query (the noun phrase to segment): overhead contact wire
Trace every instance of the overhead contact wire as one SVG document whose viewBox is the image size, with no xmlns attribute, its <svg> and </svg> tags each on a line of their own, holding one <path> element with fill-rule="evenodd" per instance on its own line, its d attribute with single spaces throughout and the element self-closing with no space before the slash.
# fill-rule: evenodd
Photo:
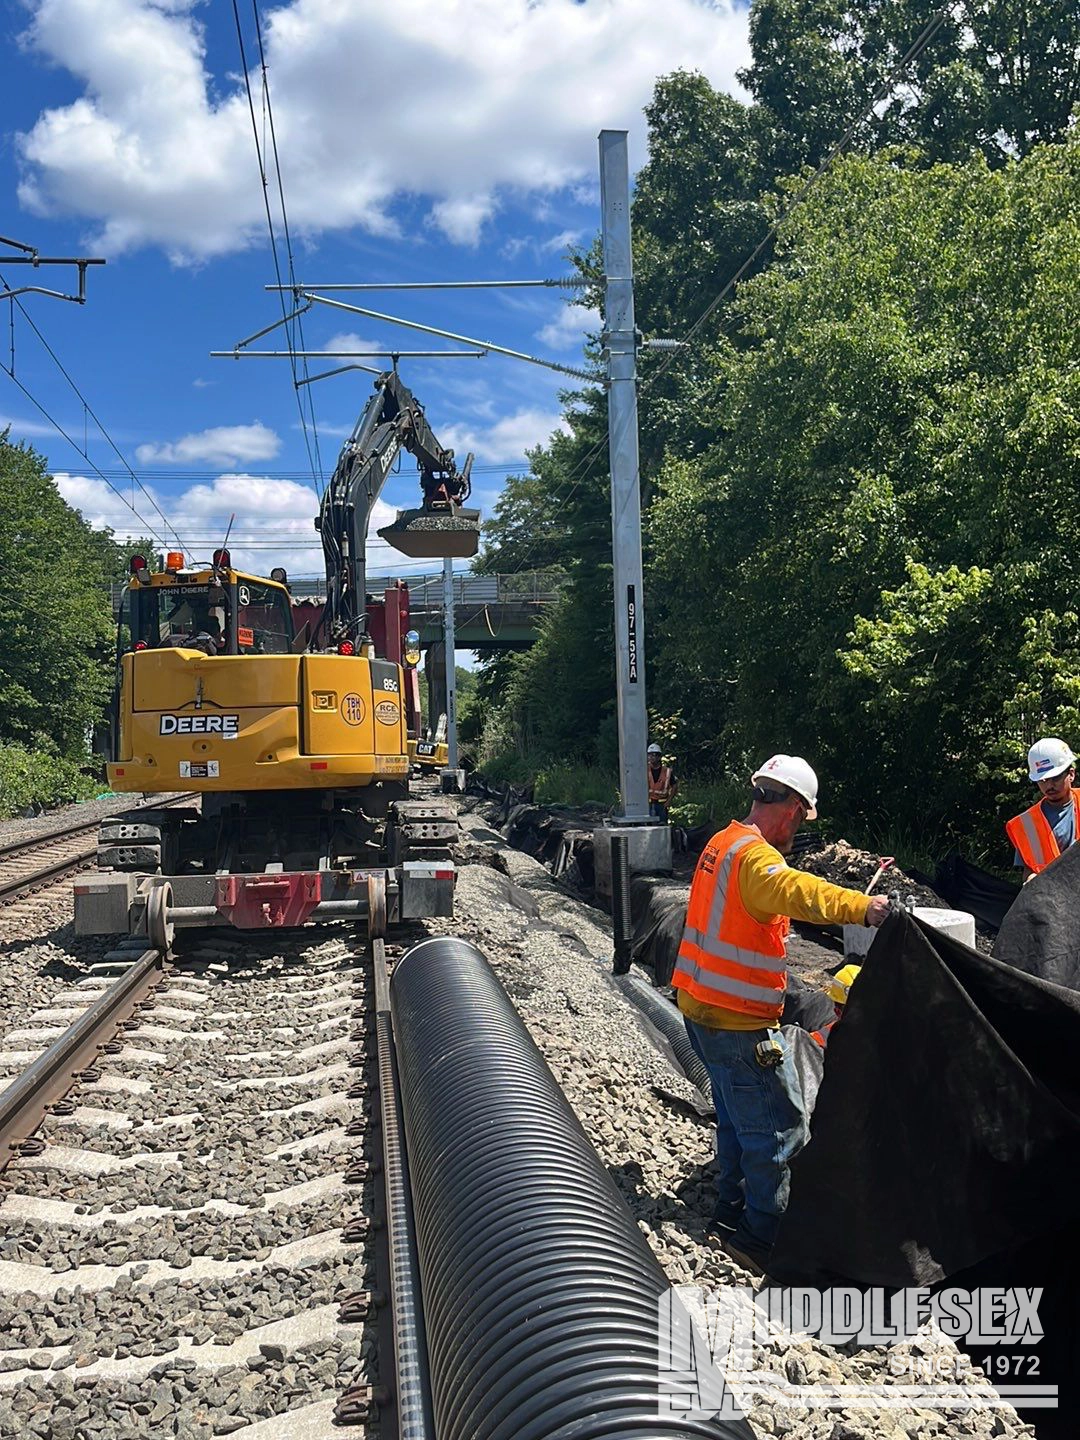
<svg viewBox="0 0 1080 1440">
<path fill-rule="evenodd" d="M 266 106 L 286 248 L 289 279 L 296 295 L 296 273 L 276 133 L 268 75 L 262 36 L 262 24 L 257 0 L 251 0 L 259 51 L 264 97 Z M 299 338 L 303 373 L 305 382 L 304 391 L 310 415 L 314 448 L 320 482 L 322 475 L 322 464 L 312 388 L 308 382 L 310 378 L 302 315 L 297 313 L 294 321 Z"/>
<path fill-rule="evenodd" d="M 265 214 L 271 246 L 273 263 L 290 359 L 294 390 L 312 477 L 312 483 L 317 497 L 321 498 L 319 486 L 319 473 L 301 397 L 296 365 L 295 344 L 293 339 L 275 236 L 269 193 L 269 186 L 258 129 L 238 2 L 232 0 L 232 5 L 252 129 L 263 195 Z"/>
</svg>

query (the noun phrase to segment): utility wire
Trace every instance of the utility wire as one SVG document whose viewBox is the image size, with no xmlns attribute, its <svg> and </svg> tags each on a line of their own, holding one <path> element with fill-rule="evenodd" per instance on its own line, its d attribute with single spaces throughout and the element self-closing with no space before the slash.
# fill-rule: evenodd
<svg viewBox="0 0 1080 1440">
<path fill-rule="evenodd" d="M 751 268 L 776 235 L 781 225 L 805 199 L 814 185 L 831 167 L 850 142 L 857 130 L 869 117 L 875 108 L 895 87 L 904 70 L 921 54 L 949 15 L 949 6 L 945 6 L 934 14 L 920 33 L 809 177 L 781 208 L 776 219 L 754 249 L 725 284 L 682 338 L 681 345 L 686 346 L 691 342 L 714 312 Z M 673 362 L 679 351 L 675 349 L 641 386 L 642 390 L 655 383 Z"/>
<path fill-rule="evenodd" d="M 262 188 L 265 214 L 271 246 L 273 262 L 289 354 L 295 395 L 312 475 L 312 482 L 316 495 L 321 499 L 319 484 L 320 467 L 314 450 L 298 382 L 294 340 L 284 289 L 270 202 L 269 186 L 259 134 L 241 21 L 238 0 L 232 0 L 232 5 L 253 134 Z"/>
<path fill-rule="evenodd" d="M 14 336 L 12 340 L 12 356 L 11 367 L 3 366 L 9 376 L 64 437 L 72 447 L 115 493 L 120 493 L 102 470 L 90 460 L 85 435 L 85 416 L 90 415 L 101 434 L 123 465 L 125 473 L 146 497 L 157 513 L 166 531 L 171 532 L 176 542 L 185 553 L 191 553 L 151 492 L 147 489 L 116 444 L 81 390 L 18 297 L 11 297 L 14 303 L 83 406 L 84 414 L 84 443 L 81 448 L 52 418 L 16 377 L 14 369 Z M 169 542 L 161 542 L 159 537 L 151 532 L 152 536 L 169 549 Z M 0 273 L 0 282 L 7 286 L 6 278 Z M 136 514 L 132 505 L 127 506 Z"/>
</svg>

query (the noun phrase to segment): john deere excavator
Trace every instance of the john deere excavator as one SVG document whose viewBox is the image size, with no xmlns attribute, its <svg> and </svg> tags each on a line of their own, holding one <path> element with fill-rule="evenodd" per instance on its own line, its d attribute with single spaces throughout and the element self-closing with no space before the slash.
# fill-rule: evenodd
<svg viewBox="0 0 1080 1440">
<path fill-rule="evenodd" d="M 374 934 L 394 920 L 452 912 L 456 819 L 448 802 L 408 800 L 408 729 L 416 676 L 403 665 L 405 637 L 397 598 L 384 606 L 367 595 L 365 549 L 371 512 L 403 447 L 417 458 L 424 503 L 398 517 L 403 550 L 424 555 L 476 553 L 479 514 L 460 508 L 468 496 L 471 455 L 461 470 L 432 433 L 419 403 L 394 372 L 386 372 L 343 447 L 316 520 L 325 556 L 327 598 L 322 617 L 296 634 L 285 571 L 262 577 L 236 570 L 225 547 L 206 565 L 189 565 L 175 552 L 153 573 L 144 557 L 134 556 L 120 614 L 109 783 L 117 792 L 193 791 L 198 801 L 189 808 L 141 809 L 108 818 L 99 833 L 98 874 L 75 886 L 75 920 L 78 933 L 146 933 L 154 945 L 168 946 L 175 927 L 230 924 L 243 928 L 300 925 L 311 919 L 365 915 Z"/>
</svg>

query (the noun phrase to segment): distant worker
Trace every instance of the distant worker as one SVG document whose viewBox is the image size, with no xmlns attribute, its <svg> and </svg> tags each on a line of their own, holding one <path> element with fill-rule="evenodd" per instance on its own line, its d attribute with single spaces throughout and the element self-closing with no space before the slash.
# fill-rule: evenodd
<svg viewBox="0 0 1080 1440">
<path fill-rule="evenodd" d="M 847 964 L 831 977 L 825 987 L 825 992 L 834 1003 L 834 1017 L 819 1028 L 811 1032 L 812 1038 L 824 1049 L 828 1044 L 832 1031 L 843 1016 L 851 987 L 861 970 L 861 966 L 854 964 Z"/>
<path fill-rule="evenodd" d="M 747 1269 L 762 1271 L 789 1199 L 789 1162 L 808 1139 L 807 1119 L 793 1056 L 778 1032 L 787 983 L 786 946 L 790 918 L 817 923 L 881 925 L 889 910 L 889 899 L 846 889 L 787 866 L 784 859 L 803 820 L 817 817 L 818 778 L 804 758 L 775 754 L 752 776 L 753 798 L 749 816 L 714 835 L 700 856 L 691 885 L 686 922 L 672 980 L 692 1046 L 709 1070 L 716 1113 L 717 1199 L 714 1220 L 728 1253 Z"/>
<path fill-rule="evenodd" d="M 1069 746 L 1059 738 L 1045 738 L 1037 741 L 1028 752 L 1029 779 L 1037 784 L 1040 796 L 1030 808 L 1007 822 L 1005 829 L 1014 846 L 1014 865 L 1022 869 L 1025 883 L 1046 868 L 1080 837 L 1080 791 L 1072 787 L 1075 777 L 1075 757 Z"/>
<path fill-rule="evenodd" d="M 663 763 L 661 747 L 656 742 L 648 746 L 647 757 L 648 797 L 650 817 L 667 823 L 670 804 L 678 790 L 678 780 L 673 768 Z"/>
</svg>

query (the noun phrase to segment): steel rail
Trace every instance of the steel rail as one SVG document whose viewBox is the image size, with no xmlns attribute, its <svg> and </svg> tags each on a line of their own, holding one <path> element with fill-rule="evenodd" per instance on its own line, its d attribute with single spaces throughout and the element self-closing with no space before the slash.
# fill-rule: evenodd
<svg viewBox="0 0 1080 1440">
<path fill-rule="evenodd" d="M 6 904 L 23 897 L 67 875 L 84 869 L 96 857 L 96 844 L 92 849 L 80 851 L 73 856 L 68 856 L 33 872 L 28 876 L 23 876 L 4 884 L 0 884 L 0 904 Z"/>
<path fill-rule="evenodd" d="M 377 938 L 372 941 L 375 965 L 375 1019 L 378 1048 L 379 1086 L 387 1232 L 390 1263 L 390 1303 L 392 1314 L 395 1378 L 395 1402 L 400 1440 L 433 1440 L 435 1432 L 428 1368 L 427 1345 L 420 1295 L 420 1279 L 399 1080 L 391 1014 L 389 980 L 383 940 Z"/>
<path fill-rule="evenodd" d="M 166 957 L 157 949 L 146 950 L 117 981 L 102 995 L 0 1095 L 0 1172 L 20 1153 L 31 1153 L 26 1146 L 43 1119 L 91 1067 L 92 1062 L 166 975 Z"/>
<path fill-rule="evenodd" d="M 9 881 L 0 883 L 0 904 L 9 903 L 35 891 L 65 876 L 85 868 L 95 859 L 97 851 L 96 832 L 105 816 L 82 824 L 66 831 L 54 831 L 13 843 L 0 849 L 0 861 L 8 860 L 77 836 L 87 831 L 95 832 L 95 841 L 91 847 L 60 858 L 30 873 L 14 877 Z M 133 806 L 133 810 L 168 808 L 177 806 L 193 798 L 194 792 L 170 799 Z"/>
<path fill-rule="evenodd" d="M 103 821 L 125 812 L 115 812 L 82 823 L 32 836 L 23 837 L 0 846 L 0 862 L 19 854 L 90 831 L 96 831 Z M 144 801 L 129 808 L 136 810 L 173 807 L 196 797 L 196 792 L 185 792 L 167 799 L 156 801 Z"/>
<path fill-rule="evenodd" d="M 378 1385 L 347 1386 L 335 1409 L 335 1423 L 347 1427 L 377 1418 L 381 1432 L 402 1440 L 435 1440 L 427 1345 L 420 1289 L 420 1275 L 398 1070 L 391 1012 L 389 975 L 378 902 L 373 899 L 375 933 L 369 933 L 368 951 L 373 967 L 373 1009 L 379 1113 L 376 1121 L 382 1141 L 381 1165 L 375 1168 L 379 1194 L 376 1209 L 375 1238 L 375 1272 L 378 1291 L 389 1302 L 377 1304 L 378 1348 L 383 1367 Z"/>
</svg>

